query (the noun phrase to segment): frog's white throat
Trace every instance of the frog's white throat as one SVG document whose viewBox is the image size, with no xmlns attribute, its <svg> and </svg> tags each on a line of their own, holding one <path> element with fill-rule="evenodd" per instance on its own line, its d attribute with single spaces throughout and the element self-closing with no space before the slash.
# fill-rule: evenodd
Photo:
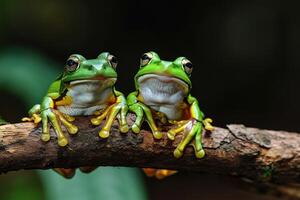
<svg viewBox="0 0 300 200">
<path fill-rule="evenodd" d="M 103 109 L 106 107 L 109 100 L 113 95 L 113 87 L 116 81 L 116 78 L 108 78 L 101 80 L 78 80 L 70 82 L 67 87 L 68 91 L 67 91 L 66 95 L 71 97 L 72 101 L 71 105 L 61 106 L 58 107 L 59 110 L 64 113 L 72 116 L 85 115 L 92 115 L 95 111 Z"/>
<path fill-rule="evenodd" d="M 168 119 L 176 119 L 181 117 L 181 111 L 180 107 L 182 104 L 189 91 L 189 86 L 183 81 L 177 78 L 173 77 L 154 74 L 148 74 L 142 76 L 138 78 L 138 82 L 140 89 L 140 93 L 144 100 L 145 104 L 149 106 L 153 109 L 162 112 L 167 115 Z"/>
</svg>

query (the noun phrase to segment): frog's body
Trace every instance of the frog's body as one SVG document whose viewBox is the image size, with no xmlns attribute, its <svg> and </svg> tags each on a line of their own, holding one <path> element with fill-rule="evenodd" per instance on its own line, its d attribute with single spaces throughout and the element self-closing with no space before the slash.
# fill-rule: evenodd
<svg viewBox="0 0 300 200">
<path fill-rule="evenodd" d="M 97 111 L 103 110 L 105 108 L 111 103 L 115 102 L 116 96 L 114 90 L 111 86 L 115 80 L 111 79 L 109 85 L 107 82 L 99 80 L 83 81 L 75 81 L 68 86 L 66 96 L 66 98 L 71 100 L 71 103 L 68 105 L 57 105 L 57 109 L 63 113 L 73 116 L 86 115 L 93 115 Z"/>
<path fill-rule="evenodd" d="M 184 100 L 188 93 L 188 88 L 187 84 L 177 79 L 172 77 L 153 74 L 148 74 L 150 75 L 145 75 L 141 77 L 137 80 L 140 87 L 140 95 L 139 99 L 140 99 L 148 106 L 152 109 L 156 111 L 164 113 L 169 120 L 179 120 L 184 118 L 184 110 L 188 107 Z"/>
<path fill-rule="evenodd" d="M 117 62 L 116 58 L 110 54 L 105 52 L 100 54 L 96 59 L 87 60 L 83 56 L 76 54 L 70 56 L 65 67 L 65 71 L 51 84 L 46 95 L 43 99 L 41 105 L 37 104 L 29 111 L 30 118 L 23 118 L 28 121 L 32 120 L 36 123 L 42 122 L 42 141 L 50 141 L 49 127 L 48 120 L 50 121 L 57 135 L 59 146 L 66 146 L 68 141 L 61 129 L 61 125 L 65 126 L 70 134 L 75 134 L 79 129 L 71 123 L 74 119 L 74 116 L 80 116 L 99 115 L 91 119 L 92 124 L 99 125 L 105 117 L 106 121 L 102 129 L 99 133 L 100 137 L 105 138 L 109 136 L 109 132 L 113 122 L 117 115 L 120 114 L 119 123 L 121 132 L 128 132 L 128 127 L 126 121 L 127 105 L 126 100 L 123 94 L 114 88 L 117 78 L 116 68 Z M 75 173 L 75 169 L 65 169 L 57 168 L 54 170 L 67 178 L 71 178 Z M 94 167 L 83 167 L 79 168 L 84 172 L 88 172 L 94 169 Z"/>
<path fill-rule="evenodd" d="M 204 120 L 204 116 L 199 107 L 197 99 L 190 95 L 192 84 L 190 80 L 190 76 L 192 71 L 192 64 L 185 57 L 179 57 L 173 62 L 161 60 L 155 52 L 150 52 L 143 55 L 141 59 L 141 66 L 138 72 L 135 76 L 135 81 L 136 91 L 129 94 L 127 101 L 129 106 L 129 110 L 135 113 L 137 117 L 135 122 L 132 126 L 132 130 L 137 133 L 140 131 L 140 127 L 145 116 L 148 123 L 153 132 L 153 136 L 157 139 L 161 138 L 162 134 L 156 124 L 154 118 L 155 115 L 159 116 L 163 123 L 167 121 L 178 125 L 178 127 L 168 131 L 168 135 L 169 139 L 174 140 L 176 134 L 180 132 L 185 132 L 185 136 L 177 147 L 174 152 L 175 157 L 181 157 L 186 146 L 188 144 L 194 139 L 194 145 L 195 153 L 198 158 L 202 158 L 205 153 L 202 147 L 201 141 L 202 137 L 202 124 L 204 124 L 206 129 L 211 130 L 214 128 L 210 125 L 211 119 Z"/>
<path fill-rule="evenodd" d="M 67 61 L 64 73 L 61 74 L 50 86 L 47 94 L 43 99 L 41 105 L 36 105 L 29 111 L 30 119 L 24 119 L 27 120 L 33 119 L 37 123 L 41 120 L 43 129 L 42 134 L 42 140 L 47 142 L 50 138 L 48 120 L 50 121 L 56 132 L 58 137 L 58 143 L 60 146 L 64 146 L 68 144 L 68 140 L 64 135 L 61 128 L 61 123 L 65 126 L 70 134 L 76 134 L 79 128 L 70 123 L 74 120 L 74 116 L 86 116 L 95 114 L 99 115 L 90 121 L 95 125 L 99 125 L 103 119 L 107 117 L 106 122 L 99 134 L 103 138 L 108 137 L 111 125 L 118 114 L 120 114 L 120 128 L 121 132 L 127 132 L 128 128 L 125 117 L 126 117 L 127 107 L 126 100 L 123 94 L 114 88 L 117 78 L 117 74 L 115 70 L 117 63 L 116 58 L 107 52 L 101 54 L 95 59 L 87 60 L 82 56 L 77 54 L 71 55 Z"/>
</svg>

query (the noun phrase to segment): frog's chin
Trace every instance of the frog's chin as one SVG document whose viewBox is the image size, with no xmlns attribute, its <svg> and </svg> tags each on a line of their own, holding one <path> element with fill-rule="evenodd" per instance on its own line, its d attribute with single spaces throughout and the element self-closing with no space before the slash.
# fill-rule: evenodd
<svg viewBox="0 0 300 200">
<path fill-rule="evenodd" d="M 169 88 L 169 92 L 173 91 L 180 90 L 184 93 L 188 93 L 189 89 L 189 87 L 187 83 L 180 79 L 175 77 L 165 75 L 157 74 L 148 74 L 141 76 L 138 78 L 138 82 L 140 86 L 146 83 L 147 84 L 153 84 L 159 87 L 162 87 L 166 89 L 167 86 Z"/>
<path fill-rule="evenodd" d="M 173 77 L 154 74 L 148 74 L 142 76 L 138 79 L 138 83 L 140 88 L 141 94 L 144 99 L 145 102 L 149 105 L 161 105 L 165 104 L 170 105 L 174 105 L 182 102 L 183 100 L 187 95 L 189 91 L 189 89 L 188 84 L 187 84 L 183 81 L 177 78 Z"/>
</svg>

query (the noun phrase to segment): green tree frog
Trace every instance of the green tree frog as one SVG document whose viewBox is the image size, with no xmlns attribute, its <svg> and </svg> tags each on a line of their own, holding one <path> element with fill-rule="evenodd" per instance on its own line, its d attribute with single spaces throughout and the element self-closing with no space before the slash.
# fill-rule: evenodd
<svg viewBox="0 0 300 200">
<path fill-rule="evenodd" d="M 156 123 L 154 116 L 158 117 L 162 123 L 171 122 L 169 123 L 176 124 L 174 128 L 168 131 L 167 135 L 169 139 L 174 140 L 177 133 L 183 132 L 185 135 L 174 151 L 174 155 L 177 159 L 182 156 L 185 148 L 188 144 L 194 140 L 193 148 L 194 147 L 196 157 L 200 158 L 204 157 L 205 153 L 202 147 L 202 125 L 208 130 L 213 130 L 213 126 L 211 124 L 212 120 L 208 118 L 204 120 L 204 115 L 201 111 L 197 99 L 190 94 L 192 84 L 190 78 L 193 66 L 191 62 L 186 57 L 180 57 L 173 61 L 167 61 L 161 60 L 157 53 L 153 52 L 143 54 L 140 60 L 140 68 L 135 77 L 135 83 L 136 91 L 129 94 L 127 98 L 127 101 L 130 111 L 136 114 L 136 119 L 131 128 L 134 133 L 139 133 L 144 117 L 148 123 L 152 131 L 154 138 L 159 139 L 162 137 L 162 133 Z"/>
<path fill-rule="evenodd" d="M 99 125 L 105 117 L 106 121 L 98 136 L 102 138 L 107 138 L 114 120 L 119 113 L 119 118 L 120 132 L 128 132 L 128 126 L 126 120 L 126 114 L 128 110 L 126 99 L 122 93 L 116 90 L 114 86 L 117 79 L 117 75 L 116 71 L 117 61 L 116 57 L 106 52 L 100 54 L 97 58 L 88 60 L 81 55 L 76 54 L 72 55 L 67 59 L 64 71 L 50 86 L 46 95 L 43 99 L 41 103 L 32 107 L 29 112 L 29 118 L 23 118 L 24 122 L 33 120 L 36 124 L 42 121 L 42 132 L 41 139 L 44 141 L 49 141 L 50 137 L 48 120 L 50 121 L 57 135 L 59 146 L 66 146 L 68 141 L 63 132 L 61 125 L 65 127 L 70 134 L 77 134 L 78 128 L 70 122 L 75 120 L 74 116 L 83 116 L 96 115 L 91 120 L 92 125 Z"/>
</svg>

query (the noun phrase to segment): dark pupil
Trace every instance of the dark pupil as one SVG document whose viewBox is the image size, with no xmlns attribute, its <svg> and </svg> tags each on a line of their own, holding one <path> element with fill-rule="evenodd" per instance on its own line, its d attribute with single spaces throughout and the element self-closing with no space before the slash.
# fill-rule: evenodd
<svg viewBox="0 0 300 200">
<path fill-rule="evenodd" d="M 147 56 L 149 55 L 144 54 L 141 59 L 144 60 L 149 60 L 151 59 Z"/>
<path fill-rule="evenodd" d="M 186 67 L 190 69 L 193 67 L 191 62 L 189 62 L 185 64 L 185 68 Z"/>
<path fill-rule="evenodd" d="M 67 62 L 67 66 L 72 67 L 74 67 L 72 66 L 78 64 L 73 60 L 68 60 Z"/>
<path fill-rule="evenodd" d="M 116 64 L 118 62 L 117 58 L 113 56 L 111 59 L 111 62 Z"/>
</svg>

